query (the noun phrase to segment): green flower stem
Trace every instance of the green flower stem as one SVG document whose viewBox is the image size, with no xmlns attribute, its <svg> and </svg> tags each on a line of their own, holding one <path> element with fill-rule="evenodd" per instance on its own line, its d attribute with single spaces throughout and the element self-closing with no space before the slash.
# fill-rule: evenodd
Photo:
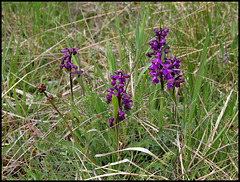
<svg viewBox="0 0 240 182">
<path fill-rule="evenodd" d="M 163 77 L 161 74 L 160 76 L 161 90 L 160 95 L 161 93 L 160 98 L 160 111 L 159 126 L 159 135 L 162 131 L 163 119 L 163 111 L 164 99 L 163 95 L 164 89 L 164 82 Z"/>
<path fill-rule="evenodd" d="M 118 122 L 116 122 L 115 130 L 116 140 L 116 150 L 118 150 L 119 134 L 119 131 Z"/>
<path fill-rule="evenodd" d="M 163 90 L 161 90 L 160 103 L 160 111 L 159 126 L 159 133 L 163 132 L 162 131 L 163 119 L 163 107 L 164 103 Z"/>
<path fill-rule="evenodd" d="M 68 73 L 70 73 L 69 77 L 70 75 L 70 82 L 71 96 L 71 100 L 73 101 L 74 100 L 73 97 L 73 86 L 71 76 L 71 72 Z"/>
<path fill-rule="evenodd" d="M 115 129 L 115 140 L 116 144 L 115 149 L 117 152 L 119 149 L 119 118 L 118 115 L 115 121 L 116 121 L 115 124 L 116 122 Z M 117 156 L 119 160 L 119 153 L 117 153 Z"/>
<path fill-rule="evenodd" d="M 95 161 L 86 153 L 85 153 L 83 148 L 82 145 L 81 145 L 79 140 L 74 133 L 68 124 L 68 122 L 66 120 L 54 104 L 52 100 L 50 98 L 49 101 L 54 108 L 57 112 L 61 118 L 62 118 L 66 125 L 72 135 L 74 139 L 78 145 L 81 151 L 83 151 L 83 152 L 91 161 L 92 162 L 95 164 Z M 48 94 L 47 96 L 46 92 L 43 93 L 46 95 L 47 99 L 48 98 Z"/>
</svg>

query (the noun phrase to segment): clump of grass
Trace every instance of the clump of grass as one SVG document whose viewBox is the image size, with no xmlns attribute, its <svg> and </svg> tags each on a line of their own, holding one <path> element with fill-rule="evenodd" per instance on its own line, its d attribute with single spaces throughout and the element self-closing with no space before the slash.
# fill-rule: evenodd
<svg viewBox="0 0 240 182">
<path fill-rule="evenodd" d="M 2 146 L 2 179 L 39 180 L 56 180 L 63 179 L 78 180 L 95 179 L 116 180 L 123 179 L 138 180 L 161 179 L 220 180 L 234 180 L 238 179 L 238 49 L 238 3 L 232 2 L 163 2 L 154 3 L 134 2 L 105 3 L 101 2 L 73 2 L 69 3 L 59 2 L 22 2 L 16 3 L 2 2 Z M 146 44 L 154 38 L 154 29 L 170 28 L 165 42 L 171 47 L 171 55 L 181 60 L 181 71 L 185 82 L 173 93 L 165 86 L 153 85 L 148 69 L 151 64 L 145 56 L 150 47 Z M 116 143 L 114 129 L 109 128 L 108 119 L 112 117 L 112 112 L 106 102 L 106 90 L 111 87 L 110 76 L 119 69 L 130 75 L 126 84 L 126 92 L 132 95 L 132 105 L 124 120 L 117 122 L 119 136 Z M 79 46 L 78 54 L 72 57 L 72 64 L 83 70 L 81 76 L 71 77 L 68 71 L 59 69 L 62 55 L 59 51 L 66 47 L 73 48 Z M 41 83 L 46 86 L 46 95 L 37 92 L 36 84 Z M 159 120 L 162 120 L 162 132 L 159 132 Z M 54 100 L 46 99 L 51 94 Z M 162 88 L 165 94 L 160 95 Z M 52 101 L 56 109 L 53 110 Z M 161 103 L 165 103 L 163 108 Z"/>
</svg>

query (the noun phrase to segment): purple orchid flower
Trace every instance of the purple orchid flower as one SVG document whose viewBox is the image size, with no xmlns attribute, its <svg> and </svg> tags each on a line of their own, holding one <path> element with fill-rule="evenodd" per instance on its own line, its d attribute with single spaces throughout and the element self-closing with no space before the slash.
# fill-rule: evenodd
<svg viewBox="0 0 240 182">
<path fill-rule="evenodd" d="M 77 71 L 78 67 L 79 66 L 76 66 L 71 63 L 72 55 L 76 55 L 77 54 L 77 50 L 79 49 L 78 47 L 72 48 L 74 49 L 70 49 L 67 47 L 59 51 L 62 53 L 64 53 L 64 57 L 63 55 L 62 60 L 60 65 L 60 69 L 66 68 L 67 70 L 67 71 L 71 72 L 71 80 L 75 74 L 77 74 L 79 78 L 80 76 L 83 72 L 81 69 L 81 71 Z M 75 71 L 72 71 L 73 70 Z"/>
<path fill-rule="evenodd" d="M 119 102 L 118 115 L 119 121 L 123 121 L 125 118 L 125 113 L 123 110 L 123 104 L 126 111 L 129 111 L 131 108 L 129 104 L 133 101 L 129 99 L 132 97 L 132 96 L 124 91 L 124 85 L 126 82 L 126 78 L 127 78 L 131 77 L 127 74 L 123 74 L 123 73 L 122 69 L 121 71 L 117 71 L 113 72 L 115 73 L 114 77 L 112 74 L 110 77 L 112 81 L 111 82 L 112 88 L 107 89 L 108 94 L 107 92 L 106 99 L 107 99 L 106 102 L 107 103 L 109 104 L 112 100 L 112 96 L 113 94 L 117 97 Z M 109 120 L 109 127 L 113 127 L 113 122 L 114 120 L 112 116 Z M 118 81 L 118 85 L 117 83 Z"/>
<path fill-rule="evenodd" d="M 152 78 L 152 83 L 156 84 L 157 83 L 161 82 L 159 83 L 163 84 L 166 80 L 168 89 L 170 89 L 173 87 L 180 87 L 180 84 L 184 82 L 185 80 L 179 77 L 183 76 L 181 75 L 180 74 L 180 70 L 179 70 L 181 59 L 177 59 L 173 57 L 170 58 L 172 59 L 167 59 L 167 55 L 169 51 L 170 47 L 169 46 L 163 47 L 167 44 L 165 38 L 169 29 L 164 29 L 160 28 L 160 30 L 154 29 L 155 34 L 156 38 L 148 43 L 153 51 L 154 52 L 145 54 L 149 57 L 155 56 L 155 59 L 148 61 L 153 64 L 148 68 L 151 72 L 150 71 L 150 75 Z M 164 51 L 164 58 L 162 58 L 162 49 L 164 48 L 163 53 Z M 162 85 L 162 89 L 163 89 L 163 85 Z"/>
</svg>

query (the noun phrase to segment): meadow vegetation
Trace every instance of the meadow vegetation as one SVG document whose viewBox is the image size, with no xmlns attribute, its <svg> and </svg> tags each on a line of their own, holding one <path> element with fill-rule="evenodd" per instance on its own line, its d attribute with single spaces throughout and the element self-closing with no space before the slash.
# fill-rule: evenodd
<svg viewBox="0 0 240 182">
<path fill-rule="evenodd" d="M 238 2 L 64 2 L 2 2 L 2 66 L 1 70 L 2 146 L 2 180 L 120 180 L 238 180 L 238 35 Z M 148 43 L 155 38 L 154 29 L 169 29 L 165 39 L 170 48 L 169 55 L 182 60 L 180 68 L 184 82 L 178 87 L 169 89 L 165 83 L 163 92 L 161 85 L 152 83 L 149 67 L 151 59 L 146 54 L 152 50 Z M 125 109 L 125 117 L 115 122 L 117 102 L 114 98 L 108 105 L 106 96 L 108 88 L 112 88 L 110 76 L 121 70 L 126 74 L 125 92 L 131 95 L 130 109 Z M 71 48 L 78 47 L 77 54 L 72 56 L 72 63 L 78 67 L 76 71 L 81 69 L 80 78 L 76 75 L 71 79 L 67 69 L 59 69 L 64 54 L 61 50 L 67 47 Z M 36 84 L 44 84 L 46 88 L 45 94 L 38 91 Z M 113 116 L 113 126 L 109 128 L 109 120 Z M 46 95 L 53 95 L 51 100 Z"/>
</svg>

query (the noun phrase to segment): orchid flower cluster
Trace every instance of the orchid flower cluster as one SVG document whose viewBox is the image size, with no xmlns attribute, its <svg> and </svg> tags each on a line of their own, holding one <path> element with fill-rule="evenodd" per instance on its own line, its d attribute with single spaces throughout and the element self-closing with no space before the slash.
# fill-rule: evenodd
<svg viewBox="0 0 240 182">
<path fill-rule="evenodd" d="M 167 81 L 167 85 L 168 89 L 170 89 L 175 86 L 176 87 L 180 87 L 180 83 L 184 82 L 185 80 L 181 78 L 183 76 L 181 75 L 180 74 L 180 70 L 179 70 L 181 59 L 177 59 L 173 57 L 170 57 L 173 59 L 167 59 L 167 55 L 169 51 L 170 47 L 166 45 L 165 37 L 167 36 L 167 31 L 168 33 L 169 29 L 164 29 L 160 28 L 160 30 L 154 29 L 156 38 L 155 39 L 155 40 L 149 42 L 150 47 L 151 45 L 152 53 L 145 54 L 149 57 L 155 56 L 155 59 L 148 61 L 153 64 L 148 68 L 151 72 L 150 73 L 151 78 L 152 76 L 152 81 L 155 85 L 155 83 L 159 83 L 159 77 L 163 89 L 164 82 Z M 163 52 L 164 52 L 164 60 L 162 60 L 161 61 Z"/>
<path fill-rule="evenodd" d="M 150 75 L 154 84 L 161 82 L 162 90 L 163 91 L 165 81 L 167 82 L 167 86 L 169 90 L 173 87 L 180 87 L 180 84 L 186 81 L 182 77 L 179 70 L 181 59 L 177 59 L 172 56 L 171 59 L 166 58 L 170 48 L 166 43 L 165 38 L 169 29 L 164 29 L 160 28 L 160 30 L 154 29 L 156 38 L 148 43 L 153 51 L 154 52 L 145 54 L 149 57 L 154 57 L 156 58 L 148 62 L 153 64 L 148 68 L 150 71 Z M 117 117 L 118 121 L 123 121 L 125 118 L 125 114 L 124 110 L 128 112 L 131 108 L 129 104 L 134 101 L 131 100 L 132 95 L 126 93 L 124 89 L 124 85 L 126 82 L 126 78 L 131 77 L 127 74 L 124 74 L 122 70 L 120 71 L 114 71 L 115 75 L 110 76 L 111 80 L 111 84 L 113 87 L 107 89 L 106 99 L 106 103 L 109 104 L 112 100 L 112 95 L 114 94 L 118 100 L 119 106 L 118 111 L 118 115 Z M 72 55 L 76 55 L 79 48 L 77 47 L 70 49 L 67 47 L 59 52 L 64 53 L 60 66 L 60 69 L 66 68 L 71 74 L 71 79 L 76 73 L 79 77 L 83 71 L 77 71 L 78 67 L 71 63 Z M 114 119 L 112 116 L 109 120 L 109 127 L 113 127 L 113 123 Z"/>
<path fill-rule="evenodd" d="M 106 95 L 106 103 L 108 103 L 109 104 L 112 100 L 112 95 L 114 94 L 117 98 L 119 103 L 118 114 L 119 121 L 123 121 L 125 118 L 125 113 L 122 108 L 124 103 L 124 109 L 127 111 L 131 109 L 129 103 L 133 101 L 129 99 L 132 97 L 131 95 L 126 93 L 123 88 L 124 88 L 124 84 L 126 83 L 126 78 L 127 78 L 131 77 L 127 74 L 123 74 L 123 73 L 122 69 L 121 71 L 117 71 L 113 72 L 117 75 L 113 76 L 111 75 L 110 77 L 112 81 L 111 84 L 111 85 L 115 87 L 107 89 L 107 93 L 108 92 L 110 93 Z M 112 116 L 109 120 L 109 127 L 112 127 L 113 125 L 114 118 Z M 116 82 L 118 79 L 118 85 L 117 82 Z"/>
<path fill-rule="evenodd" d="M 77 54 L 77 50 L 79 49 L 78 47 L 72 48 L 74 49 L 70 49 L 67 47 L 63 49 L 59 52 L 64 53 L 64 57 L 63 55 L 62 60 L 60 65 L 60 69 L 66 68 L 67 70 L 67 71 L 71 72 L 71 80 L 75 74 L 79 74 L 78 75 L 79 78 L 82 72 L 83 73 L 82 69 L 81 71 L 77 71 L 78 67 L 79 66 L 76 66 L 71 63 L 72 55 L 76 55 Z M 71 70 L 73 69 L 74 71 Z"/>
</svg>

